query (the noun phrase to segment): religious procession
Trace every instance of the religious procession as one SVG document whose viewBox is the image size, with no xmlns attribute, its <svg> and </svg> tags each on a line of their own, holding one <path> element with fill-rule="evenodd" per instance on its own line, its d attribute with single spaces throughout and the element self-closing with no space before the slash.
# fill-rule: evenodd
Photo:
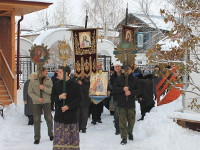
<svg viewBox="0 0 200 150">
<path fill-rule="evenodd" d="M 200 123 L 199 112 L 200 108 L 198 79 L 199 75 L 199 36 L 196 30 L 199 23 L 193 19 L 199 20 L 199 13 L 185 10 L 198 5 L 194 2 L 183 4 L 184 0 L 174 1 L 174 8 L 185 11 L 179 20 L 163 8 L 169 1 L 164 4 L 154 2 L 145 4 L 149 11 L 152 3 L 156 6 L 161 6 L 159 14 L 147 14 L 148 10 L 144 10 L 143 3 L 138 2 L 142 9 L 135 12 L 135 4 L 130 0 L 111 0 L 107 3 L 103 0 L 86 1 L 82 0 L 80 5 L 78 0 L 59 0 L 55 2 L 48 0 L 0 0 L 0 29 L 2 34 L 0 40 L 0 146 L 0 150 L 46 150 L 50 149 L 57 150 L 100 150 L 104 149 L 113 150 L 130 150 L 134 149 L 141 150 L 172 150 L 176 149 L 185 150 L 189 147 L 194 150 L 198 150 Z M 31 20 L 31 25 L 25 16 L 31 15 L 35 16 L 36 12 L 40 21 Z M 82 15 L 78 17 L 79 9 Z M 193 10 L 199 10 L 196 6 Z M 80 9 L 84 7 L 84 13 Z M 70 7 L 78 9 L 70 9 Z"/>
</svg>

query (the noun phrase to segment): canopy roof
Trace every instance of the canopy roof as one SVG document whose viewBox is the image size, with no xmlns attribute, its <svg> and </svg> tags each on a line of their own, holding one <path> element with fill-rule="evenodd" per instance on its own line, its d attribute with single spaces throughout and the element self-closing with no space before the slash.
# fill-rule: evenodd
<svg viewBox="0 0 200 150">
<path fill-rule="evenodd" d="M 14 10 L 15 10 L 15 15 L 18 16 L 24 15 L 30 13 L 44 9 L 51 5 L 53 3 L 49 0 L 45 0 L 47 1 L 41 0 L 0 0 L 0 16 L 9 16 L 11 15 L 11 11 Z"/>
</svg>

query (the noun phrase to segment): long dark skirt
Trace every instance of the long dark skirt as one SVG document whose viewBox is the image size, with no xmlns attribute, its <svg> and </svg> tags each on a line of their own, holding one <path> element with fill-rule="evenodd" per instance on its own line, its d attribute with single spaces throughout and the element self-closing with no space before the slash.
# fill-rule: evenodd
<svg viewBox="0 0 200 150">
<path fill-rule="evenodd" d="M 55 122 L 54 125 L 54 137 L 53 146 L 53 150 L 80 150 L 79 143 L 79 128 L 77 123 L 73 124 L 67 124 Z"/>
</svg>

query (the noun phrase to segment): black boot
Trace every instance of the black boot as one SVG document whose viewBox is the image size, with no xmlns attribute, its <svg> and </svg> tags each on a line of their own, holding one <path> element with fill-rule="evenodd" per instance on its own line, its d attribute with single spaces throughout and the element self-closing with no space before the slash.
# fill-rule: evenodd
<svg viewBox="0 0 200 150">
<path fill-rule="evenodd" d="M 101 119 L 98 119 L 97 121 L 98 123 L 102 123 Z"/>
<path fill-rule="evenodd" d="M 28 124 L 29 125 L 33 125 L 34 124 L 33 117 L 34 116 L 28 116 L 29 121 Z"/>
<path fill-rule="evenodd" d="M 36 140 L 35 139 L 34 144 L 39 144 L 40 140 Z"/>
<path fill-rule="evenodd" d="M 120 132 L 117 128 L 115 134 L 115 135 L 119 135 L 120 133 Z"/>
<path fill-rule="evenodd" d="M 96 121 L 93 120 L 91 123 L 94 125 L 96 125 Z"/>
<path fill-rule="evenodd" d="M 86 133 L 86 129 L 82 129 L 82 133 Z"/>
<path fill-rule="evenodd" d="M 137 121 L 141 121 L 144 120 L 144 116 L 143 116 Z"/>
<path fill-rule="evenodd" d="M 123 138 L 121 142 L 122 145 L 125 145 L 127 143 L 127 139 L 125 138 Z"/>
<path fill-rule="evenodd" d="M 50 136 L 50 141 L 53 141 L 53 136 Z"/>
<path fill-rule="evenodd" d="M 128 134 L 128 139 L 131 140 L 133 140 L 133 134 L 131 133 Z"/>
</svg>

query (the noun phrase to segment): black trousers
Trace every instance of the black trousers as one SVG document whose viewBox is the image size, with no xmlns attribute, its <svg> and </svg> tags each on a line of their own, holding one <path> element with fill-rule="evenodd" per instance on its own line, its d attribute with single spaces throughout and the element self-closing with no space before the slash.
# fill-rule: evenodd
<svg viewBox="0 0 200 150">
<path fill-rule="evenodd" d="M 151 112 L 150 111 L 154 106 L 154 104 L 151 105 L 146 107 L 142 109 L 141 110 L 141 114 L 143 118 L 147 112 Z"/>
<path fill-rule="evenodd" d="M 92 120 L 94 121 L 101 120 L 101 115 L 103 111 L 103 101 L 98 104 L 96 104 L 92 103 Z"/>
<path fill-rule="evenodd" d="M 79 128 L 80 130 L 84 129 L 88 129 L 86 128 L 87 126 L 88 117 L 89 109 L 89 105 L 87 106 L 83 106 L 85 107 L 79 106 L 78 112 L 78 116 Z"/>
</svg>

